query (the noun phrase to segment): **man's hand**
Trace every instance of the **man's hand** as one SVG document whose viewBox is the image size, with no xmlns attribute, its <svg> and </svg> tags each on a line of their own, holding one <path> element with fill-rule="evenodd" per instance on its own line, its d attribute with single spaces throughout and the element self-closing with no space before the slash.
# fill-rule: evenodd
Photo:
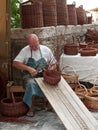
<svg viewBox="0 0 98 130">
<path fill-rule="evenodd" d="M 28 67 L 28 71 L 32 76 L 36 76 L 38 72 L 37 71 L 37 70 L 31 67 Z"/>
</svg>

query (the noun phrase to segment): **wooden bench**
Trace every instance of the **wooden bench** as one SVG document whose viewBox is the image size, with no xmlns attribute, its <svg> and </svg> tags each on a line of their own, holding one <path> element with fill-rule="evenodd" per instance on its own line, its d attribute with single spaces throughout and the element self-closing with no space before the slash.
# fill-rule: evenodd
<svg viewBox="0 0 98 130">
<path fill-rule="evenodd" d="M 20 92 L 25 92 L 25 91 L 22 85 L 14 85 L 10 86 L 7 86 L 7 97 L 10 97 L 10 94 L 13 92 L 17 92 L 15 93 Z"/>
<path fill-rule="evenodd" d="M 98 130 L 98 123 L 97 121 L 79 98 L 67 83 L 62 77 L 60 82 L 57 85 L 53 86 L 50 85 L 46 83 L 43 79 L 44 78 L 36 78 L 36 81 L 39 85 L 41 89 L 45 95 L 55 111 L 63 123 L 66 129 L 69 130 Z"/>
<path fill-rule="evenodd" d="M 22 85 L 14 85 L 10 86 L 7 86 L 7 98 L 10 98 L 12 96 L 11 93 L 24 93 L 25 91 L 25 90 Z M 47 109 L 51 108 L 51 107 L 47 99 L 45 98 L 43 98 L 36 96 L 35 97 L 36 102 L 35 100 L 35 106 L 36 106 L 43 109 Z"/>
</svg>

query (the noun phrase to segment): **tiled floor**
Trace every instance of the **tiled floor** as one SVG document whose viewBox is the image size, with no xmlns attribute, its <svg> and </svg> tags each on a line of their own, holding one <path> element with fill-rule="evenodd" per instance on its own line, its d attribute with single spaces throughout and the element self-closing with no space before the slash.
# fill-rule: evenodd
<svg viewBox="0 0 98 130">
<path fill-rule="evenodd" d="M 58 116 L 57 116 L 55 112 L 51 112 L 44 110 L 40 110 L 42 111 L 36 111 L 36 113 L 34 117 L 29 117 L 25 116 L 24 118 L 26 119 L 33 120 L 37 120 L 37 122 L 35 123 L 8 123 L 0 122 L 0 130 L 65 130 L 65 128 L 62 123 Z"/>
<path fill-rule="evenodd" d="M 37 122 L 35 123 L 11 123 L 5 122 L 7 123 L 3 122 L 0 122 L 0 130 L 66 130 L 64 126 L 59 118 L 56 114 L 55 112 L 51 112 L 44 110 L 40 110 L 42 111 L 36 111 L 35 115 L 34 117 L 30 117 L 24 116 L 23 118 L 31 120 L 37 120 Z M 98 120 L 98 112 L 92 112 L 93 116 L 97 119 L 95 120 Z"/>
</svg>

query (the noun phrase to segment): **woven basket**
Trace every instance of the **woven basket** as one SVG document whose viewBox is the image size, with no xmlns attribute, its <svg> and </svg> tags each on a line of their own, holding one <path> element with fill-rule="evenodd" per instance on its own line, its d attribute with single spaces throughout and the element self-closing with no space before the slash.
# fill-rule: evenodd
<svg viewBox="0 0 98 130">
<path fill-rule="evenodd" d="M 86 107 L 91 111 L 98 111 L 98 95 L 94 95 L 88 94 L 89 95 L 85 95 L 84 101 L 83 101 Z"/>
<path fill-rule="evenodd" d="M 83 42 L 81 43 L 79 43 L 79 48 L 81 49 L 82 48 L 86 48 L 87 47 L 87 43 Z"/>
<path fill-rule="evenodd" d="M 79 46 L 80 45 L 73 43 L 75 44 L 71 43 L 68 43 L 70 44 L 66 43 L 64 46 L 64 54 L 71 55 L 77 55 L 78 54 Z"/>
<path fill-rule="evenodd" d="M 48 84 L 53 85 L 59 84 L 57 83 L 61 80 L 61 76 L 60 72 L 59 72 L 55 70 L 44 70 L 43 75 L 44 80 L 45 80 Z"/>
<path fill-rule="evenodd" d="M 79 51 L 81 56 L 96 56 L 97 52 L 98 52 L 97 48 L 94 48 L 89 47 L 85 48 L 81 48 L 80 51 Z"/>
<path fill-rule="evenodd" d="M 78 75 L 72 66 L 66 66 L 62 68 L 61 73 L 61 74 L 63 77 L 71 87 L 73 90 L 78 84 L 79 86 L 78 82 L 79 84 L 78 79 L 79 76 Z M 68 68 L 71 69 L 73 74 L 67 74 L 67 71 L 63 71 Z"/>
<path fill-rule="evenodd" d="M 17 117 L 22 116 L 26 114 L 28 110 L 28 106 L 23 102 L 22 97 L 16 97 L 12 96 L 12 98 L 5 98 L 1 100 L 0 105 L 0 111 L 1 115 L 7 116 L 10 117 Z"/>
<path fill-rule="evenodd" d="M 87 88 L 82 84 L 79 83 L 79 85 L 75 87 L 75 92 L 77 95 L 81 100 L 82 101 L 84 101 L 85 96 L 88 92 Z"/>
<path fill-rule="evenodd" d="M 69 25 L 77 25 L 77 17 L 76 10 L 74 2 L 73 4 L 67 4 L 68 12 Z"/>
<path fill-rule="evenodd" d="M 81 25 L 86 24 L 87 24 L 87 20 L 86 11 L 84 10 L 82 5 L 80 5 L 77 9 L 76 7 L 77 19 L 77 23 Z"/>
<path fill-rule="evenodd" d="M 27 0 L 29 1 L 24 2 L 20 4 L 20 17 L 21 27 L 24 28 L 33 28 L 37 27 L 35 28 L 39 27 L 43 27 L 44 25 L 43 19 L 43 15 L 42 2 L 40 1 L 35 1 L 31 0 L 33 1 Z"/>
<path fill-rule="evenodd" d="M 96 82 L 98 79 L 98 77 L 96 77 L 93 84 L 94 84 L 93 87 L 88 91 L 90 92 L 86 94 L 84 99 L 84 103 L 89 110 L 94 111 L 98 111 L 98 86 L 96 86 Z"/>
<path fill-rule="evenodd" d="M 65 43 L 64 48 L 64 54 L 71 55 L 77 55 L 79 50 L 79 44 L 78 43 L 74 43 L 74 37 L 72 36 L 73 43 Z"/>
</svg>

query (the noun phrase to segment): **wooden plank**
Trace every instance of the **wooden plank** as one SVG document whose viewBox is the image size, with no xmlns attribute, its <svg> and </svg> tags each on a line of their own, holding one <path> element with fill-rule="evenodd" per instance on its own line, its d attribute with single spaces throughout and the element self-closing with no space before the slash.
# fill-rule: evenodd
<svg viewBox="0 0 98 130">
<path fill-rule="evenodd" d="M 96 122 L 95 118 L 92 116 L 91 112 L 89 112 L 85 105 L 81 101 L 72 89 L 70 89 L 69 85 L 67 84 L 67 82 L 65 82 L 65 80 L 62 78 L 62 85 L 61 85 L 62 92 L 65 93 L 65 95 L 67 95 L 68 98 L 69 98 L 68 96 L 71 96 L 73 100 L 71 100 L 71 102 L 73 103 L 73 107 L 75 107 L 75 109 L 77 109 L 77 112 L 80 113 L 80 115 L 84 116 L 82 114 L 87 115 L 85 116 L 86 117 L 88 118 L 89 123 L 92 123 L 92 120 L 95 124 L 98 125 L 98 123 Z M 66 88 L 68 90 L 69 93 L 69 95 L 67 95 L 67 93 L 65 92 L 65 86 L 66 86 Z M 87 121 L 86 119 L 85 121 Z M 69 101 L 70 102 L 70 100 Z M 81 113 L 80 113 L 81 112 Z"/>
<path fill-rule="evenodd" d="M 57 107 L 54 107 L 55 110 L 56 111 L 59 109 L 61 110 L 64 116 L 65 116 L 65 117 L 63 117 L 63 118 L 61 117 L 61 119 L 63 123 L 65 123 L 64 120 L 64 119 L 66 117 L 67 119 L 70 123 L 71 126 L 72 124 L 72 128 L 75 128 L 73 129 L 77 128 L 77 130 L 81 129 L 78 127 L 80 127 L 74 119 L 74 117 L 72 116 L 70 116 L 70 112 L 68 108 L 67 110 L 67 107 L 64 106 L 65 104 L 64 105 L 65 102 L 62 101 L 64 96 L 62 94 L 62 99 L 58 96 L 60 96 L 58 92 L 59 90 L 57 87 L 52 89 L 49 87 L 47 88 L 49 93 L 51 93 L 53 97 L 50 99 L 53 100 L 53 98 L 55 102 L 54 102 L 53 106 L 55 106 L 56 103 L 58 104 Z M 60 115 L 61 111 L 60 113 L 56 112 L 57 113 L 59 117 L 60 116 L 62 115 Z M 67 103 L 66 101 L 66 106 L 68 106 L 68 102 Z M 57 93 L 56 91 L 57 88 Z M 50 103 L 51 103 L 51 102 L 50 101 Z M 66 115 L 66 113 L 67 113 L 67 114 Z"/>
<path fill-rule="evenodd" d="M 68 130 L 97 130 L 98 124 L 98 122 L 96 120 L 88 110 L 78 97 L 67 83 L 62 77 L 60 82 L 56 86 L 52 86 L 46 83 L 43 79 L 44 78 L 37 78 L 35 79 L 39 85 L 41 89 L 47 98 L 57 114 L 63 123 L 65 127 Z"/>
<path fill-rule="evenodd" d="M 55 100 L 54 95 L 51 94 L 48 90 L 49 89 L 45 89 L 47 85 L 48 84 L 44 84 L 42 79 L 38 78 L 36 80 L 39 85 L 44 87 L 40 87 L 47 98 L 48 100 L 51 104 L 58 115 L 58 116 L 62 118 L 60 118 L 66 127 L 68 124 L 68 129 L 71 130 L 73 130 L 73 127 L 68 120 L 66 116 L 65 118 L 65 114 L 64 116 L 62 109 L 60 107 L 61 105 L 55 102 L 59 102 Z M 57 108 L 59 109 L 56 109 Z"/>
</svg>

